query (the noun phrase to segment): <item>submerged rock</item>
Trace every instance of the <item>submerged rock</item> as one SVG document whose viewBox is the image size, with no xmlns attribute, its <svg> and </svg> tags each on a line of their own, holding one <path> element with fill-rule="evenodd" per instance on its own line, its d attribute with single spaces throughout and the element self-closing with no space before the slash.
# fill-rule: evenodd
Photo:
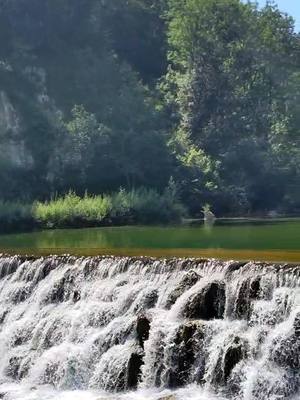
<svg viewBox="0 0 300 400">
<path fill-rule="evenodd" d="M 201 319 L 205 320 L 220 319 L 224 317 L 226 299 L 225 284 L 222 282 L 215 281 L 215 282 L 210 283 L 206 286 L 198 293 L 192 296 L 188 301 L 184 309 L 184 316 L 188 318 L 195 319 Z"/>
</svg>

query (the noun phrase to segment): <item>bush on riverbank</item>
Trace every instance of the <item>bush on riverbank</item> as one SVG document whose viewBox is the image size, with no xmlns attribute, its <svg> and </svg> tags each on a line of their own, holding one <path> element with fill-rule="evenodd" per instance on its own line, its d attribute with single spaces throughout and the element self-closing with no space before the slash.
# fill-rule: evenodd
<svg viewBox="0 0 300 400">
<path fill-rule="evenodd" d="M 161 194 L 151 189 L 138 189 L 127 192 L 121 189 L 118 193 L 107 195 L 91 196 L 87 194 L 83 197 L 79 197 L 75 193 L 70 192 L 64 196 L 53 199 L 47 202 L 37 202 L 32 205 L 17 203 L 0 203 L 0 215 L 1 231 L 8 231 L 30 229 L 37 227 L 48 228 L 86 227 L 131 224 L 140 224 L 163 223 L 178 222 L 185 214 L 184 208 L 176 199 L 172 192 L 168 189 Z"/>
</svg>

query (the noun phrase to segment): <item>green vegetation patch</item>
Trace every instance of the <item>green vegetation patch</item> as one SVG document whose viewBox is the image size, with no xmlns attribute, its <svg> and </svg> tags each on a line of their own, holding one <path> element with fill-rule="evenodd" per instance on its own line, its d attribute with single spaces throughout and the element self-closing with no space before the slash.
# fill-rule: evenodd
<svg viewBox="0 0 300 400">
<path fill-rule="evenodd" d="M 93 196 L 86 194 L 82 198 L 71 191 L 63 197 L 58 197 L 46 202 L 36 202 L 31 205 L 18 202 L 0 202 L 0 214 L 1 230 L 6 231 L 33 228 L 51 228 L 84 227 L 131 224 L 165 223 L 178 222 L 185 214 L 185 209 L 176 198 L 169 188 L 162 193 L 149 189 L 140 188 L 136 190 L 126 191 L 122 189 L 118 193 Z"/>
</svg>

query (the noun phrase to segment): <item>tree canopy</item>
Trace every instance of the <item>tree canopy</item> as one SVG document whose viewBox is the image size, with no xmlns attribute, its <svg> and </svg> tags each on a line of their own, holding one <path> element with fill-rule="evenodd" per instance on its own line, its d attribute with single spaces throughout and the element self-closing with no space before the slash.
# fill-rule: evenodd
<svg viewBox="0 0 300 400">
<path fill-rule="evenodd" d="M 156 189 L 163 192 L 171 178 L 182 201 L 195 215 L 203 204 L 208 203 L 221 215 L 275 211 L 294 212 L 300 211 L 300 109 L 300 35 L 294 30 L 294 20 L 271 3 L 260 9 L 256 3 L 234 0 L 12 0 L 0 0 L 0 168 L 0 199 L 42 200 L 73 190 L 80 195 L 87 191 L 92 194 L 144 187 Z"/>
</svg>

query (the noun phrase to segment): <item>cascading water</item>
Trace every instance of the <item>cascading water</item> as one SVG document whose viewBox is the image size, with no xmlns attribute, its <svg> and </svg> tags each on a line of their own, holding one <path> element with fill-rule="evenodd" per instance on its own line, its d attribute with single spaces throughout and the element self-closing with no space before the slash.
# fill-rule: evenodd
<svg viewBox="0 0 300 400">
<path fill-rule="evenodd" d="M 9 400 L 65 400 L 148 399 L 211 400 L 215 399 L 258 400 L 300 399 L 300 266 L 196 260 L 189 259 L 157 260 L 146 258 L 92 258 L 54 257 L 35 259 L 3 256 L 0 261 L 0 397 Z"/>
</svg>

